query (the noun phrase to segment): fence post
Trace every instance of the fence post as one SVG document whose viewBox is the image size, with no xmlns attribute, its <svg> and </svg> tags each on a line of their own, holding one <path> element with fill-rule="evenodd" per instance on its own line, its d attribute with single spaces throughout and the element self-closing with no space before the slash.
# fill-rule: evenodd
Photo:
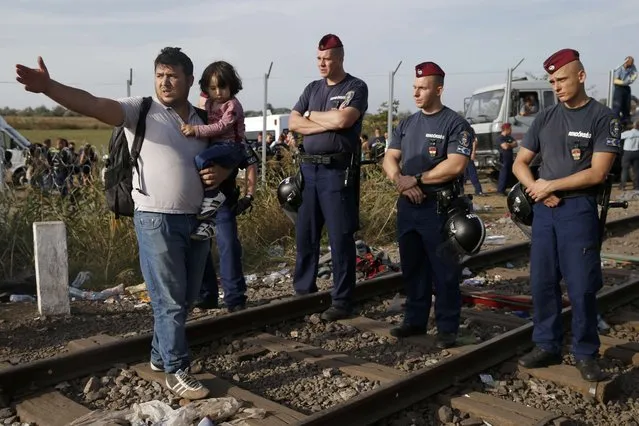
<svg viewBox="0 0 639 426">
<path fill-rule="evenodd" d="M 49 222 L 33 222 L 35 266 L 38 308 L 40 315 L 46 316 L 51 315 L 70 315 L 68 264 L 66 229 L 65 223 L 60 221 L 53 221 Z"/>
</svg>

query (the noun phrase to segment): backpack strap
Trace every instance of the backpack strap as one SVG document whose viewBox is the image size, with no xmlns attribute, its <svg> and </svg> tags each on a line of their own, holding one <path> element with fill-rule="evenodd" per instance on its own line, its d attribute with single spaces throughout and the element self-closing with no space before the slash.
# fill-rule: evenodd
<svg viewBox="0 0 639 426">
<path fill-rule="evenodd" d="M 195 110 L 197 114 L 203 122 L 204 124 L 208 124 L 208 114 L 206 110 L 196 107 L 194 107 Z"/>
<path fill-rule="evenodd" d="M 135 135 L 130 154 L 130 159 L 132 164 L 135 169 L 138 176 L 138 190 L 142 192 L 141 186 L 141 177 L 139 169 L 138 159 L 140 154 L 142 144 L 145 138 L 146 122 L 146 118 L 152 104 L 152 97 L 144 97 L 141 104 L 140 113 L 136 127 Z"/>
</svg>

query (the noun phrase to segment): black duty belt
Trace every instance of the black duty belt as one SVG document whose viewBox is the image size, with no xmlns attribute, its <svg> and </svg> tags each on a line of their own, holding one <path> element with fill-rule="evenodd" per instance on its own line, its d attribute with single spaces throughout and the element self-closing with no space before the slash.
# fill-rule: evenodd
<svg viewBox="0 0 639 426">
<path fill-rule="evenodd" d="M 600 186 L 596 186 L 594 187 L 577 190 L 559 191 L 555 191 L 555 195 L 559 198 L 573 198 L 583 196 L 590 196 L 595 197 L 599 194 Z"/>
<path fill-rule="evenodd" d="M 353 154 L 349 153 L 335 153 L 331 154 L 318 154 L 314 155 L 308 154 L 304 154 L 300 155 L 300 159 L 302 164 L 324 165 L 324 166 L 332 168 L 341 168 L 345 169 L 351 166 Z"/>
<path fill-rule="evenodd" d="M 455 194 L 455 195 L 459 195 L 461 191 L 458 182 L 454 181 L 436 186 L 425 185 L 421 183 L 418 183 L 418 188 L 426 195 L 435 195 L 441 192 L 451 192 Z"/>
</svg>

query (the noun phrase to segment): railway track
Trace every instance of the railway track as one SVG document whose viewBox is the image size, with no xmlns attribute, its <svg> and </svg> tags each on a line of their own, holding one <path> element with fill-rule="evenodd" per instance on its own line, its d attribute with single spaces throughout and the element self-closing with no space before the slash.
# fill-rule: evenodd
<svg viewBox="0 0 639 426">
<path fill-rule="evenodd" d="M 314 366 L 309 375 L 318 375 L 318 380 L 338 381 L 346 393 L 315 412 L 304 413 L 267 399 L 228 380 L 204 372 L 201 377 L 213 391 L 213 396 L 228 395 L 267 410 L 270 414 L 261 420 L 246 420 L 249 425 L 273 425 L 277 424 L 324 425 L 334 424 L 363 425 L 373 424 L 418 402 L 437 395 L 486 370 L 510 360 L 531 346 L 532 324 L 516 316 L 465 310 L 463 316 L 485 327 L 496 327 L 495 335 L 482 342 L 469 344 L 448 350 L 436 363 L 408 372 L 390 366 L 332 351 L 277 334 L 278 324 L 294 321 L 325 309 L 331 302 L 327 291 L 306 296 L 276 301 L 241 312 L 193 321 L 187 325 L 187 336 L 193 346 L 205 345 L 244 333 L 240 340 L 242 344 L 232 354 L 239 362 L 284 353 L 287 360 Z M 64 382 L 81 381 L 97 373 L 112 370 L 114 365 L 136 377 L 133 384 L 161 382 L 164 376 L 150 371 L 145 362 L 152 335 L 142 335 L 120 340 L 106 342 L 58 356 L 0 370 L 0 389 L 4 403 L 17 402 L 20 419 L 41 424 L 66 424 L 53 419 L 51 413 L 57 409 L 67 422 L 86 413 L 90 410 L 51 388 Z M 632 302 L 639 294 L 639 278 L 619 272 L 617 284 L 606 288 L 598 294 L 599 312 L 606 312 Z M 484 252 L 466 260 L 464 265 L 472 269 L 480 269 L 527 256 L 529 243 L 520 243 Z M 357 301 L 362 302 L 399 291 L 402 287 L 401 274 L 390 274 L 357 284 L 355 295 Z M 361 316 L 350 320 L 340 321 L 340 325 L 386 343 L 397 344 L 389 335 L 390 323 Z M 502 424 L 508 413 L 522 425 L 523 418 L 531 422 L 556 421 L 557 416 L 542 410 L 528 411 L 528 417 L 522 414 L 524 405 L 514 403 L 508 408 L 502 408 L 500 417 L 492 417 L 493 425 Z M 474 406 L 466 401 L 449 396 L 449 404 L 472 414 L 490 417 L 488 408 L 496 401 L 486 396 L 475 395 Z M 633 349 L 617 339 L 603 345 L 605 351 L 631 362 L 635 359 Z M 608 232 L 621 232 L 639 227 L 639 215 L 607 223 Z M 402 340 L 414 347 L 432 351 L 432 337 L 424 336 Z M 594 396 L 606 402 L 613 394 L 613 384 L 595 385 Z M 586 393 L 593 393 L 591 387 L 576 380 L 574 384 L 567 379 L 565 386 L 581 386 Z M 564 319 L 569 325 L 570 309 L 568 305 L 563 312 Z M 547 373 L 546 380 L 560 374 L 556 371 Z M 360 392 L 346 391 L 356 385 L 361 387 Z M 515 299 L 515 307 L 525 308 L 525 301 L 518 305 Z M 47 407 L 47 415 L 42 417 L 43 407 Z"/>
</svg>

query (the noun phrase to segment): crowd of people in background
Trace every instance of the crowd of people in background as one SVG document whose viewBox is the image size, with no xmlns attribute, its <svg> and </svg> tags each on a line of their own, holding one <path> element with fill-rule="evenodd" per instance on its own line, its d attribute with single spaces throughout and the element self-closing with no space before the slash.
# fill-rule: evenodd
<svg viewBox="0 0 639 426">
<path fill-rule="evenodd" d="M 57 138 L 54 145 L 49 138 L 40 143 L 32 144 L 26 154 L 25 162 L 27 169 L 26 176 L 28 184 L 41 189 L 58 191 L 62 196 L 66 196 L 73 187 L 91 185 L 94 179 L 94 175 L 98 162 L 98 157 L 94 148 L 91 144 L 84 144 L 80 149 L 76 149 L 75 143 L 63 138 Z"/>
</svg>

